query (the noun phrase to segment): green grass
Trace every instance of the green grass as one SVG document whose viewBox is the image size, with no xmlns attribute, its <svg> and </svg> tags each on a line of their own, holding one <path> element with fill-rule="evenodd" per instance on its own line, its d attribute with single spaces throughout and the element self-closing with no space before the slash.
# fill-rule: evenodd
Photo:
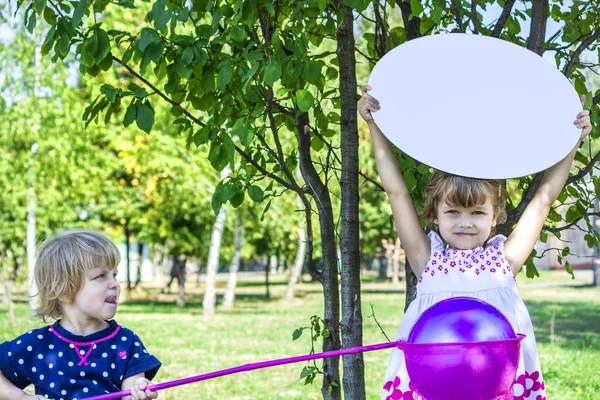
<svg viewBox="0 0 600 400">
<path fill-rule="evenodd" d="M 322 315 L 322 298 L 319 285 L 306 283 L 299 286 L 299 297 L 288 303 L 282 299 L 286 288 L 282 278 L 272 277 L 275 281 L 271 288 L 272 301 L 265 301 L 261 277 L 240 282 L 235 312 L 219 312 L 215 317 L 203 317 L 201 308 L 202 288 L 190 287 L 187 306 L 181 310 L 174 305 L 175 295 L 162 294 L 152 288 L 134 293 L 130 301 L 121 305 L 116 320 L 138 333 L 146 345 L 164 364 L 154 382 L 168 381 L 253 362 L 304 354 L 310 351 L 309 337 L 304 335 L 298 341 L 292 341 L 292 333 L 297 327 L 306 326 L 311 315 Z M 549 399 L 598 400 L 600 384 L 600 288 L 584 287 L 531 287 L 531 281 L 523 279 L 521 293 L 529 309 L 535 329 Z M 305 387 L 298 379 L 304 363 L 276 367 L 228 376 L 166 390 L 161 395 L 161 399 L 320 399 L 320 382 Z M 363 290 L 364 344 L 386 341 L 370 315 L 372 303 L 377 318 L 389 337 L 393 338 L 403 315 L 404 301 L 403 283 L 396 289 L 390 284 L 365 279 Z M 364 353 L 368 399 L 378 399 L 390 351 Z M 26 303 L 16 303 L 17 327 L 12 329 L 5 308 L 0 308 L 0 343 L 39 324 L 28 319 Z M 558 273 L 546 274 L 544 282 L 553 283 Z M 554 314 L 554 338 L 551 334 L 551 321 Z M 570 278 L 561 276 L 564 283 Z M 220 292 L 225 283 L 220 281 Z"/>
</svg>

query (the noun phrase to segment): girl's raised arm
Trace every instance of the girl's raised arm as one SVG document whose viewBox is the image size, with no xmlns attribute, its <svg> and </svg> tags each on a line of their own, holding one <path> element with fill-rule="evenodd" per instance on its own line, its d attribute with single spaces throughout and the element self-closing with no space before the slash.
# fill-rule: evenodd
<svg viewBox="0 0 600 400">
<path fill-rule="evenodd" d="M 536 243 L 550 209 L 562 190 L 567 178 L 580 142 L 579 141 L 572 151 L 562 160 L 545 172 L 542 180 L 534 196 L 526 208 L 513 231 L 505 243 L 504 249 L 506 258 L 510 265 L 515 277 L 529 256 Z M 585 110 L 578 114 L 577 119 L 574 123 L 577 127 L 582 129 L 580 140 L 584 139 L 591 131 L 591 125 L 589 111 Z"/>
<path fill-rule="evenodd" d="M 427 263 L 430 256 L 430 241 L 422 228 L 411 198 L 394 154 L 387 139 L 376 124 L 371 114 L 380 108 L 378 101 L 368 94 L 371 86 L 363 86 L 362 91 L 363 95 L 358 105 L 358 109 L 362 118 L 367 122 L 372 139 L 377 169 L 382 183 L 390 202 L 396 228 L 407 258 L 416 275 L 420 276 Z"/>
</svg>

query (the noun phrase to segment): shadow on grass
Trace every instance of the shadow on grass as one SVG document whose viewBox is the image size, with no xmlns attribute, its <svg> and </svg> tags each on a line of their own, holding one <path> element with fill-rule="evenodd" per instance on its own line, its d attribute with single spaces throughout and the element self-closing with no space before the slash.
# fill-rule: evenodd
<svg viewBox="0 0 600 400">
<path fill-rule="evenodd" d="M 572 349 L 592 349 L 600 351 L 600 310 L 597 304 L 580 301 L 559 301 L 555 302 L 532 300 L 525 300 L 534 326 L 537 343 L 551 344 L 552 328 L 552 317 L 554 313 L 554 333 L 555 345 Z"/>
</svg>

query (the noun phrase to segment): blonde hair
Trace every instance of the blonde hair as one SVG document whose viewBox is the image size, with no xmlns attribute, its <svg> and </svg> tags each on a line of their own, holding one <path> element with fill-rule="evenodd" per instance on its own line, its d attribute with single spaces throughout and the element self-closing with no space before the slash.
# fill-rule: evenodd
<svg viewBox="0 0 600 400">
<path fill-rule="evenodd" d="M 44 241 L 38 249 L 35 265 L 34 276 L 40 304 L 34 311 L 35 317 L 40 318 L 44 321 L 48 318 L 58 319 L 62 315 L 59 307 L 60 301 L 69 302 L 73 301 L 77 292 L 83 287 L 85 279 L 85 273 L 91 269 L 102 267 L 115 270 L 120 262 L 120 252 L 114 243 L 102 234 L 93 231 L 83 230 L 72 230 L 56 234 Z"/>
<path fill-rule="evenodd" d="M 433 220 L 436 216 L 439 204 L 443 201 L 453 208 L 458 206 L 467 208 L 476 206 L 484 203 L 490 197 L 497 223 L 500 224 L 506 221 L 506 211 L 505 211 L 507 196 L 506 191 L 499 180 L 487 180 L 463 177 L 435 170 L 429 183 L 425 191 L 425 201 L 422 213 L 422 216 L 429 220 Z"/>
</svg>

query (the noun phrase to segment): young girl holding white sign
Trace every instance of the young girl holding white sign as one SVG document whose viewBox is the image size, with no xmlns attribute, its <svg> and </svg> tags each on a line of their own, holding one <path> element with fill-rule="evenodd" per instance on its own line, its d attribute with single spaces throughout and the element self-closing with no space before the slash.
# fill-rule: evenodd
<svg viewBox="0 0 600 400">
<path fill-rule="evenodd" d="M 527 309 L 520 297 L 515 278 L 534 247 L 551 207 L 563 188 L 577 150 L 577 146 L 562 160 L 546 171 L 537 191 L 508 238 L 500 235 L 489 238 L 496 224 L 504 222 L 506 217 L 505 208 L 506 194 L 499 181 L 468 178 L 435 171 L 426 190 L 426 200 L 423 215 L 435 224 L 439 233 L 433 230 L 427 234 L 423 230 L 417 213 L 391 147 L 370 114 L 380 109 L 379 102 L 369 94 L 370 86 L 362 88 L 363 95 L 358 105 L 360 115 L 368 124 L 373 144 L 377 168 L 384 188 L 389 198 L 396 228 L 412 270 L 418 278 L 417 296 L 408 308 L 397 333 L 396 340 L 406 340 L 415 321 L 430 306 L 444 299 L 460 296 L 467 296 L 480 299 L 496 307 L 508 318 L 516 332 L 528 335 L 522 342 L 518 371 L 512 390 L 515 400 L 545 400 L 545 388 L 540 367 L 532 325 Z M 419 399 L 409 380 L 402 351 L 396 348 L 392 351 L 381 399 Z M 591 131 L 589 111 L 581 111 L 574 124 L 582 130 L 580 140 L 584 139 Z"/>
</svg>

